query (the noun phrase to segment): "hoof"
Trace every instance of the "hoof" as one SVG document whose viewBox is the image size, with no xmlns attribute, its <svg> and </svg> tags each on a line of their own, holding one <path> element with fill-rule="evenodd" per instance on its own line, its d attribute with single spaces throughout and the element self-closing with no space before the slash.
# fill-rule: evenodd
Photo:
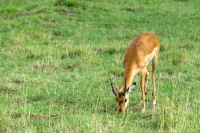
<svg viewBox="0 0 200 133">
<path fill-rule="evenodd" d="M 156 103 L 156 102 L 155 103 L 154 101 L 152 106 L 155 113 Z"/>
<path fill-rule="evenodd" d="M 145 113 L 145 109 L 142 109 L 142 113 Z"/>
</svg>

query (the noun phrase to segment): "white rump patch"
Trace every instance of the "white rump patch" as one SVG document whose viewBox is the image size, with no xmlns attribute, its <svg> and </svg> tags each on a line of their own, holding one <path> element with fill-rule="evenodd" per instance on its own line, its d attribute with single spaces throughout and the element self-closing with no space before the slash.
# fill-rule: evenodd
<svg viewBox="0 0 200 133">
<path fill-rule="evenodd" d="M 155 49 L 154 47 L 154 49 L 150 54 L 145 57 L 145 62 L 147 62 L 147 66 L 149 62 L 155 57 L 156 53 L 158 50 L 157 46 Z"/>
</svg>

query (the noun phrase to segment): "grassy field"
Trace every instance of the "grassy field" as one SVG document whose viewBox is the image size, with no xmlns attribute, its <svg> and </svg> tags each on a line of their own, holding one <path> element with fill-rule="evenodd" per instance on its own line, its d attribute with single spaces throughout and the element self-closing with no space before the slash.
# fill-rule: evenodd
<svg viewBox="0 0 200 133">
<path fill-rule="evenodd" d="M 171 132 L 176 133 L 196 133 L 200 132 L 200 68 L 200 13 L 200 0 L 123 0 L 119 2 L 115 0 L 31 0 L 0 0 L 0 104 L 0 132 L 64 132 L 62 133 L 86 132 L 90 133 L 94 132 L 111 133 L 118 132 L 124 133 L 128 132 L 139 133 Z M 113 81 L 121 87 L 124 71 L 122 65 L 125 51 L 134 37 L 145 31 L 149 31 L 155 34 L 159 37 L 161 44 L 161 50 L 156 71 L 157 104 L 156 113 L 151 109 L 151 75 L 148 84 L 147 109 L 145 113 L 141 113 L 141 93 L 139 85 L 140 76 L 136 76 L 133 81 L 137 82 L 137 89 L 131 93 L 130 100 L 126 113 L 122 115 L 118 114 L 116 102 L 109 83 L 108 73 L 110 73 Z"/>
</svg>

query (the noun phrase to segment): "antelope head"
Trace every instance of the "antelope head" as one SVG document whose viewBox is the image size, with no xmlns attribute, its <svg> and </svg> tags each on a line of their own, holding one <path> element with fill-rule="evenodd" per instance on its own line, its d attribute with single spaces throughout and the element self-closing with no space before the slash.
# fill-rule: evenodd
<svg viewBox="0 0 200 133">
<path fill-rule="evenodd" d="M 120 89 L 119 89 L 117 85 L 114 85 L 111 79 L 110 77 L 110 79 L 112 90 L 112 91 L 114 94 L 116 98 L 117 104 L 118 102 L 118 107 L 119 113 L 124 113 L 127 107 L 129 100 L 129 95 L 131 91 L 135 89 L 136 84 L 135 82 L 132 84 L 127 88 L 126 85 L 126 78 L 125 80 L 124 85 L 125 86 Z"/>
</svg>

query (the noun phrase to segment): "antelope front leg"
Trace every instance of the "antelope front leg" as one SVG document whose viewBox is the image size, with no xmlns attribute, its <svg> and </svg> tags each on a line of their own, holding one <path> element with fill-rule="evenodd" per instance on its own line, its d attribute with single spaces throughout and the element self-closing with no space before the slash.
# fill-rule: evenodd
<svg viewBox="0 0 200 133">
<path fill-rule="evenodd" d="M 141 83 L 140 83 L 142 94 L 142 112 L 145 112 L 146 104 L 145 105 L 146 93 L 145 95 L 146 91 L 146 86 L 145 88 L 146 82 L 146 80 L 147 76 L 146 78 L 147 74 L 147 69 L 146 68 L 142 70 L 141 79 Z"/>
<path fill-rule="evenodd" d="M 145 76 L 145 94 L 147 97 L 147 90 L 148 78 L 149 74 L 148 69 Z"/>
</svg>

